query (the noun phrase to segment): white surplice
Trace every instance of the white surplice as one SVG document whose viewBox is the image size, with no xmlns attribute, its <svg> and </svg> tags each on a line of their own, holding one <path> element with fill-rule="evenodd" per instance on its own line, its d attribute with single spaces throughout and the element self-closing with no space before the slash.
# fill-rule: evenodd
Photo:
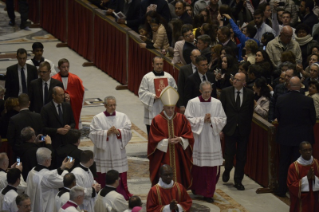
<svg viewBox="0 0 319 212">
<path fill-rule="evenodd" d="M 0 171 L 0 190 L 1 190 L 7 186 L 7 173 L 5 171 L 1 170 Z M 23 178 L 22 174 L 20 178 L 20 183 L 18 187 L 17 188 L 17 193 L 20 194 L 24 193 L 26 189 L 27 185 Z"/>
<path fill-rule="evenodd" d="M 64 175 L 68 173 L 68 171 L 63 171 L 61 175 L 59 175 L 57 169 L 51 171 L 45 168 L 41 169 L 39 172 L 34 170 L 34 167 L 29 173 L 27 179 L 27 185 L 26 194 L 30 197 L 31 201 L 32 211 L 37 211 L 54 212 L 58 209 L 55 208 L 55 196 L 58 192 L 58 189 L 64 186 L 63 183 L 63 179 Z"/>
<path fill-rule="evenodd" d="M 68 200 L 67 203 L 70 204 L 68 203 L 72 203 L 75 205 L 70 205 L 64 209 L 62 207 L 57 211 L 60 212 L 82 212 L 84 211 L 80 209 L 78 205 L 74 202 L 70 200 Z"/>
<path fill-rule="evenodd" d="M 96 212 L 102 211 L 106 211 L 106 208 L 108 212 L 122 212 L 128 209 L 128 204 L 127 202 L 122 195 L 115 191 L 112 191 L 110 192 L 104 197 L 100 195 L 100 191 L 97 197 L 94 208 Z"/>
<path fill-rule="evenodd" d="M 75 168 L 72 171 L 72 172 L 75 176 L 76 180 L 76 184 L 84 188 L 85 197 L 83 201 L 82 205 L 78 206 L 82 209 L 85 210 L 92 212 L 94 212 L 94 205 L 96 192 L 94 195 L 94 197 L 92 197 L 93 191 L 92 185 L 96 183 L 96 182 L 90 169 L 84 170 L 81 166 L 84 166 L 80 164 L 80 166 Z"/>
<path fill-rule="evenodd" d="M 89 136 L 94 144 L 94 159 L 96 163 L 97 172 L 105 173 L 110 170 L 116 170 L 120 173 L 127 172 L 128 168 L 127 157 L 125 147 L 131 139 L 132 135 L 131 128 L 131 122 L 127 116 L 123 113 L 116 111 L 114 116 L 107 116 L 102 112 L 96 115 L 93 119 L 90 126 L 90 134 Z M 121 132 L 121 138 L 119 138 L 114 134 L 107 136 L 107 131 L 113 126 Z"/>
<path fill-rule="evenodd" d="M 18 195 L 18 193 L 12 188 L 4 195 L 2 194 L 3 188 L 0 192 L 0 201 L 1 211 L 15 212 L 19 211 L 18 210 L 15 200 Z"/>
<path fill-rule="evenodd" d="M 151 125 L 152 119 L 157 115 L 163 110 L 163 105 L 160 99 L 157 99 L 154 101 L 156 94 L 154 84 L 154 79 L 159 78 L 167 78 L 168 80 L 168 86 L 170 86 L 177 90 L 177 86 L 175 81 L 173 77 L 168 73 L 164 71 L 164 76 L 157 76 L 152 72 L 147 73 L 149 74 L 144 75 L 144 76 L 141 82 L 138 93 L 139 98 L 143 104 L 144 106 L 144 124 L 149 125 Z"/>
<path fill-rule="evenodd" d="M 193 164 L 202 167 L 211 167 L 218 166 L 222 165 L 223 161 L 220 137 L 219 133 L 221 132 L 226 123 L 227 118 L 220 101 L 214 98 L 211 98 L 211 102 L 201 102 L 198 96 L 190 100 L 189 101 L 186 108 L 185 115 L 191 125 L 192 131 L 194 136 L 193 159 Z M 209 113 L 211 116 L 211 123 L 204 123 L 205 114 Z"/>
<path fill-rule="evenodd" d="M 68 200 L 69 202 L 70 196 L 70 189 L 66 187 L 63 188 L 69 191 L 64 193 L 60 196 L 57 195 L 60 193 L 56 193 L 58 194 L 55 196 L 55 201 L 56 209 L 59 210 Z"/>
</svg>

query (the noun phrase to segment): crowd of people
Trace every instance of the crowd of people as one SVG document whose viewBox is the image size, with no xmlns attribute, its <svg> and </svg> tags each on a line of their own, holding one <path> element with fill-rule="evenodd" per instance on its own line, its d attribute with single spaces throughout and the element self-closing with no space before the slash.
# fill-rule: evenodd
<svg viewBox="0 0 319 212">
<path fill-rule="evenodd" d="M 240 191 L 246 189 L 242 183 L 253 114 L 278 125 L 276 142 L 280 145 L 280 158 L 277 196 L 284 196 L 289 189 L 291 201 L 290 211 L 317 211 L 319 207 L 318 195 L 319 187 L 319 162 L 312 157 L 312 145 L 314 141 L 313 127 L 319 114 L 319 2 L 311 0 L 292 1 L 270 0 L 255 1 L 205 0 L 191 1 L 138 0 L 90 1 L 106 10 L 107 16 L 122 12 L 126 17 L 117 17 L 117 23 L 125 24 L 140 34 L 140 48 L 157 49 L 165 56 L 172 56 L 172 63 L 181 65 L 177 82 L 171 75 L 163 70 L 164 60 L 161 56 L 154 57 L 152 63 L 153 69 L 143 77 L 137 94 L 144 107 L 144 121 L 148 135 L 148 146 L 147 153 L 152 187 L 147 197 L 146 211 L 189 211 L 193 203 L 186 190 L 212 204 L 217 182 L 220 176 L 220 167 L 224 162 L 225 170 L 222 174 L 222 182 L 228 182 L 235 158 L 234 187 Z M 105 110 L 93 117 L 90 127 L 90 138 L 94 144 L 94 151 L 79 150 L 81 121 L 80 116 L 84 98 L 84 88 L 81 78 L 69 72 L 70 62 L 64 58 L 59 60 L 57 68 L 50 60 L 43 58 L 44 44 L 37 42 L 32 45 L 34 58 L 27 60 L 27 51 L 22 48 L 17 50 L 17 64 L 8 67 L 5 77 L 5 88 L 0 88 L 0 136 L 7 139 L 13 154 L 12 159 L 17 160 L 9 169 L 9 159 L 6 153 L 0 153 L 0 206 L 2 210 L 15 211 L 89 211 L 141 211 L 141 199 L 129 192 L 127 181 L 128 164 L 125 148 L 132 136 L 130 119 L 127 115 L 116 110 L 116 99 L 112 96 L 104 97 Z M 224 154 L 221 147 L 221 139 L 225 140 Z M 10 25 L 15 24 L 10 12 Z"/>
</svg>

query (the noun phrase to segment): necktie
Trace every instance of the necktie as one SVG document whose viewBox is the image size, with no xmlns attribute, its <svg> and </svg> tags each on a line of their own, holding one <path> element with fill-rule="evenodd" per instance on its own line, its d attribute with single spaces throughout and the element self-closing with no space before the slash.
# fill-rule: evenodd
<svg viewBox="0 0 319 212">
<path fill-rule="evenodd" d="M 206 82 L 206 78 L 204 74 L 202 78 L 204 82 L 205 80 Z"/>
<path fill-rule="evenodd" d="M 27 93 L 26 78 L 25 77 L 24 68 L 21 68 L 21 74 L 22 88 L 22 93 Z"/>
<path fill-rule="evenodd" d="M 236 105 L 236 106 L 239 110 L 240 106 L 240 91 L 237 91 Z"/>
<path fill-rule="evenodd" d="M 59 115 L 58 113 L 59 117 L 59 118 L 62 124 L 63 124 L 63 116 L 61 106 L 61 104 L 58 104 L 58 109 Z"/>
<path fill-rule="evenodd" d="M 44 92 L 44 105 L 48 103 L 48 96 L 49 98 L 48 90 L 48 86 L 46 82 L 45 81 Z"/>
</svg>

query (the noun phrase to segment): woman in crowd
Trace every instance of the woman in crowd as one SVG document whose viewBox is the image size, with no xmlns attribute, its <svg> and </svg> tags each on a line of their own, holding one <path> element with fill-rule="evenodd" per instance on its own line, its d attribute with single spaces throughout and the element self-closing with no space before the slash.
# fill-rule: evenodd
<svg viewBox="0 0 319 212">
<path fill-rule="evenodd" d="M 306 95 L 312 98 L 313 98 L 315 108 L 316 112 L 316 118 L 319 119 L 319 83 L 316 81 L 311 81 L 309 84 L 309 93 L 310 94 Z"/>
<path fill-rule="evenodd" d="M 310 68 L 312 64 L 319 62 L 319 55 L 318 53 L 314 53 L 310 55 L 308 59 L 308 65 L 304 70 L 300 64 L 297 65 L 297 70 L 302 74 L 302 78 L 305 79 L 309 77 L 310 75 Z"/>
<path fill-rule="evenodd" d="M 230 79 L 236 74 L 238 70 L 237 61 L 232 55 L 228 54 L 226 54 L 223 58 L 222 56 L 221 64 L 222 65 L 218 68 L 222 71 L 216 70 L 215 71 L 214 70 L 217 81 L 216 83 L 216 87 L 222 89 L 231 86 L 231 82 Z"/>
<path fill-rule="evenodd" d="M 241 63 L 240 61 L 238 68 L 239 66 L 238 71 L 238 73 L 244 73 L 247 77 L 248 70 L 250 65 L 251 65 L 249 61 L 242 61 Z"/>
<path fill-rule="evenodd" d="M 315 45 L 317 46 L 313 46 L 311 49 L 311 54 L 315 54 L 314 53 L 318 54 L 319 52 L 319 45 Z"/>
<path fill-rule="evenodd" d="M 183 40 L 183 38 L 181 34 L 181 30 L 183 23 L 180 19 L 176 19 L 176 20 L 171 21 L 172 31 L 172 41 L 171 46 L 173 46 L 174 48 L 175 43 L 180 40 Z"/>
<path fill-rule="evenodd" d="M 265 50 L 260 50 L 262 51 L 257 51 L 256 56 L 256 60 L 255 64 L 261 67 L 263 71 L 262 74 L 262 76 L 266 78 L 268 84 L 272 83 L 271 82 L 271 78 L 273 71 L 273 67 L 271 62 L 269 56 Z"/>
<path fill-rule="evenodd" d="M 15 115 L 18 114 L 20 109 L 19 106 L 18 98 L 9 97 L 5 102 L 5 114 L 1 117 L 0 122 L 0 134 L 1 138 L 7 138 L 7 131 L 9 123 L 10 118 Z"/>
<path fill-rule="evenodd" d="M 245 42 L 245 44 L 246 54 L 244 58 L 245 61 L 249 61 L 251 64 L 255 64 L 256 56 L 256 54 L 258 50 L 258 45 L 254 40 L 250 39 Z"/>
<path fill-rule="evenodd" d="M 193 8 L 190 4 L 186 3 L 186 10 L 189 16 L 193 18 L 194 16 L 193 12 Z"/>
<path fill-rule="evenodd" d="M 207 8 L 203 9 L 202 9 L 199 14 L 203 17 L 204 23 L 209 23 L 210 25 L 212 21 L 211 20 L 210 14 Z"/>
<path fill-rule="evenodd" d="M 211 60 L 208 66 L 209 70 L 212 72 L 217 68 L 220 58 L 220 57 L 222 46 L 221 44 L 217 44 L 212 47 L 211 48 Z"/>
<path fill-rule="evenodd" d="M 261 116 L 262 117 L 267 120 L 268 119 L 268 115 L 270 98 L 270 90 L 265 79 L 261 77 L 262 78 L 257 78 L 254 83 L 253 88 L 255 95 L 254 108 L 254 112 Z"/>
<path fill-rule="evenodd" d="M 236 58 L 236 54 L 232 48 L 228 46 L 223 46 L 221 52 L 221 58 L 225 56 L 226 54 L 230 54 L 231 55 L 235 58 Z"/>
</svg>

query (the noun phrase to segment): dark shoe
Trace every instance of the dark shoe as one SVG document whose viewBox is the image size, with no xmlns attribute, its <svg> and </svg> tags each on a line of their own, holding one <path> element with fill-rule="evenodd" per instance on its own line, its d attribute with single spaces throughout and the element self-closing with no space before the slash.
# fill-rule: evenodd
<svg viewBox="0 0 319 212">
<path fill-rule="evenodd" d="M 240 181 L 239 183 L 235 183 L 234 187 L 238 189 L 236 190 L 245 190 L 245 188 Z"/>
<path fill-rule="evenodd" d="M 203 197 L 203 200 L 209 203 L 213 203 L 214 201 L 214 199 L 212 198 L 207 197 Z"/>
<path fill-rule="evenodd" d="M 15 22 L 14 21 L 10 21 L 9 24 L 11 26 L 15 26 Z"/>
<path fill-rule="evenodd" d="M 228 182 L 230 178 L 230 172 L 225 170 L 222 176 L 223 183 L 224 182 Z"/>
</svg>

